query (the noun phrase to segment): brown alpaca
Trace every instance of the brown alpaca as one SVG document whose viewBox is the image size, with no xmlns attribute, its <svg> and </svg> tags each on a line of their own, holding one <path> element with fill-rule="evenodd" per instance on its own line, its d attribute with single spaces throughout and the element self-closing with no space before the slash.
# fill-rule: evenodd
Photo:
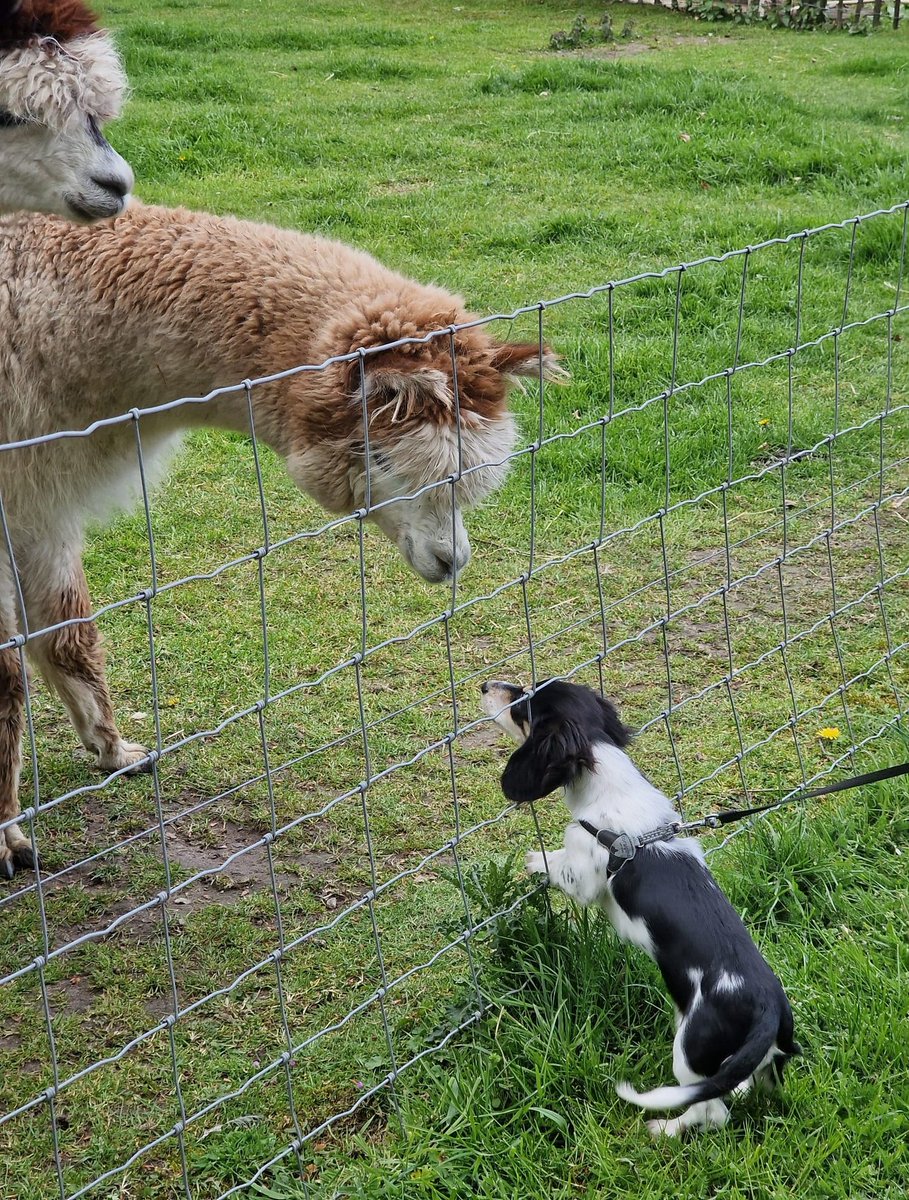
<svg viewBox="0 0 909 1200">
<path fill-rule="evenodd" d="M 80 222 L 112 217 L 125 209 L 133 181 L 132 170 L 102 136 L 101 127 L 119 113 L 126 87 L 122 66 L 109 36 L 96 28 L 93 14 L 78 0 L 0 0 L 0 212 L 30 210 L 59 214 Z"/>
<path fill-rule="evenodd" d="M 293 481 L 334 513 L 366 509 L 415 571 L 431 582 L 449 581 L 469 560 L 470 548 L 459 510 L 488 494 L 502 479 L 515 432 L 505 399 L 516 376 L 560 373 L 552 357 L 533 344 L 498 343 L 480 326 L 375 354 L 372 348 L 469 321 L 461 299 L 439 288 L 415 283 L 343 244 L 246 222 L 185 211 L 135 206 L 111 225 L 85 227 L 34 217 L 0 219 L 0 326 L 0 443 L 14 443 L 59 430 L 80 430 L 98 420 L 229 387 L 203 404 L 183 404 L 140 418 L 145 471 L 159 476 L 185 428 L 204 425 L 249 432 L 247 393 L 239 382 L 357 352 L 360 356 L 250 389 L 257 435 L 283 457 Z M 89 620 L 43 634 L 50 626 L 92 613 L 81 564 L 83 525 L 136 497 L 139 486 L 134 424 L 129 420 L 81 437 L 0 451 L 0 484 L 28 626 L 22 622 L 15 574 L 0 541 L 0 676 L 0 826 L 15 819 L 24 697 L 18 634 L 27 635 L 25 648 L 63 700 L 81 739 L 107 772 L 142 763 L 146 750 L 123 741 L 114 722 L 96 626 Z M 32 862 L 30 841 L 10 822 L 0 843 L 0 872 Z M 369 455 L 365 452 L 364 401 L 367 408 Z"/>
</svg>

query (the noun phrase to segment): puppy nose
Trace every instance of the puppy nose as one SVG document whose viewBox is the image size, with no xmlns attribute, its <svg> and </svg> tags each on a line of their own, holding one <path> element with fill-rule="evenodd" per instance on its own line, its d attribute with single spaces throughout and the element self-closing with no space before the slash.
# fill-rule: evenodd
<svg viewBox="0 0 909 1200">
<path fill-rule="evenodd" d="M 489 682 L 484 682 L 481 686 L 481 691 L 483 694 L 487 694 L 489 690 Z"/>
</svg>

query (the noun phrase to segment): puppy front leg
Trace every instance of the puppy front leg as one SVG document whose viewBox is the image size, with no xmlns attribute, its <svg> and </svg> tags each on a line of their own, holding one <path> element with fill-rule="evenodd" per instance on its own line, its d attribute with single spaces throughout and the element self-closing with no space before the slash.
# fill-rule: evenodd
<svg viewBox="0 0 909 1200">
<path fill-rule="evenodd" d="M 565 855 L 565 850 L 545 851 L 545 853 L 530 850 L 525 857 L 525 869 L 529 875 L 544 875 L 548 884 L 556 883 L 554 874 Z"/>
<path fill-rule="evenodd" d="M 556 851 L 547 851 L 545 857 L 541 852 L 530 851 L 526 857 L 526 868 L 529 874 L 544 874 L 549 885 L 557 888 L 570 898 L 583 906 L 590 905 L 597 900 L 597 887 L 590 887 L 590 881 L 576 870 L 566 849 L 561 849 Z"/>
</svg>

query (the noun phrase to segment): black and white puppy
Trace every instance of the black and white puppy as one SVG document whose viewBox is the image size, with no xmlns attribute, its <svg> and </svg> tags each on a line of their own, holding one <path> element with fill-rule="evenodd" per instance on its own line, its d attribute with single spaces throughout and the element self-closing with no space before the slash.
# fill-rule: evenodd
<svg viewBox="0 0 909 1200">
<path fill-rule="evenodd" d="M 594 836 L 599 829 L 635 838 L 682 820 L 670 801 L 639 772 L 625 751 L 631 737 L 612 705 L 588 688 L 561 681 L 548 681 L 531 694 L 519 686 L 492 680 L 482 686 L 484 711 L 519 743 L 500 780 L 506 797 L 515 802 L 535 801 L 561 786 L 573 820 L 567 827 L 562 850 L 526 855 L 527 872 L 545 874 L 549 882 L 582 905 L 599 904 L 606 910 L 620 937 L 642 948 L 658 964 L 678 1012 L 672 1069 L 679 1083 L 639 1094 L 627 1082 L 616 1085 L 619 1096 L 652 1111 L 688 1106 L 676 1119 L 648 1121 L 651 1134 L 674 1136 L 691 1127 L 723 1127 L 729 1115 L 723 1096 L 747 1091 L 754 1082 L 780 1083 L 786 1060 L 801 1050 L 793 1039 L 793 1016 L 784 990 L 709 871 L 698 839 L 672 836 L 638 847 L 632 857 L 618 858 Z"/>
</svg>

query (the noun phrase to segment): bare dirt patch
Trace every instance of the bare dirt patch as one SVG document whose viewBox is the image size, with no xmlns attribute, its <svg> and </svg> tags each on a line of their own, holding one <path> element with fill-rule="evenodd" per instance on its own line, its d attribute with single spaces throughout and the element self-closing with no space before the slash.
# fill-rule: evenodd
<svg viewBox="0 0 909 1200">
<path fill-rule="evenodd" d="M 460 735 L 455 744 L 465 750 L 471 750 L 479 748 L 493 748 L 503 744 L 503 737 L 501 731 L 491 723 L 486 723 Z"/>
<path fill-rule="evenodd" d="M 47 986 L 48 997 L 52 1013 L 71 1015 L 83 1013 L 92 1010 L 101 992 L 87 984 L 81 976 L 76 975 Z"/>
<path fill-rule="evenodd" d="M 301 848 L 285 836 L 273 843 L 273 868 L 262 830 L 208 813 L 200 822 L 197 813 L 192 821 L 176 821 L 164 829 L 173 885 L 185 884 L 166 901 L 169 921 L 182 924 L 188 915 L 213 905 L 232 907 L 248 897 L 264 891 L 271 894 L 273 880 L 280 896 L 303 884 L 316 885 L 326 907 L 335 907 L 340 897 L 333 882 L 338 867 L 335 854 Z M 76 885 L 94 901 L 91 915 L 75 923 L 55 922 L 54 939 L 57 946 L 105 929 L 125 917 L 109 935 L 145 941 L 163 936 L 163 920 L 160 903 L 145 907 L 155 894 L 150 888 L 137 891 L 131 889 L 130 850 L 80 867 L 49 885 L 49 893 L 60 893 Z M 106 814 L 86 808 L 83 819 L 97 847 L 116 840 Z M 137 844 L 144 850 L 160 853 L 157 833 Z M 172 805 L 175 812 L 184 811 L 191 796 L 184 795 Z"/>
<path fill-rule="evenodd" d="M 721 34 L 716 36 L 702 35 L 676 35 L 671 38 L 664 38 L 647 41 L 632 40 L 606 44 L 563 53 L 567 56 L 597 59 L 618 59 L 635 56 L 644 53 L 691 45 L 714 45 L 734 40 L 731 36 Z"/>
<path fill-rule="evenodd" d="M 458 765 L 468 760 L 471 754 L 478 750 L 489 750 L 506 747 L 505 740 L 500 730 L 490 722 L 476 727 L 459 736 L 454 743 L 454 763 Z"/>
<path fill-rule="evenodd" d="M 405 195 L 430 189 L 434 186 L 433 181 L 428 179 L 393 180 L 381 182 L 374 185 L 371 190 L 378 195 Z"/>
<path fill-rule="evenodd" d="M 267 846 L 261 844 L 263 834 L 228 820 L 217 822 L 219 836 L 216 845 L 207 846 L 188 838 L 174 825 L 166 830 L 167 849 L 171 861 L 192 874 L 208 873 L 183 893 L 188 903 L 196 907 L 207 902 L 233 903 L 251 890 L 272 888 L 272 871 Z M 333 874 L 337 863 L 334 855 L 325 852 L 293 850 L 288 853 L 279 838 L 280 860 L 292 867 L 291 871 L 274 866 L 274 879 L 279 891 L 300 883 L 302 877 Z M 239 851 L 238 857 L 225 866 L 225 860 Z M 193 899 L 189 894 L 198 890 L 200 895 Z"/>
</svg>

